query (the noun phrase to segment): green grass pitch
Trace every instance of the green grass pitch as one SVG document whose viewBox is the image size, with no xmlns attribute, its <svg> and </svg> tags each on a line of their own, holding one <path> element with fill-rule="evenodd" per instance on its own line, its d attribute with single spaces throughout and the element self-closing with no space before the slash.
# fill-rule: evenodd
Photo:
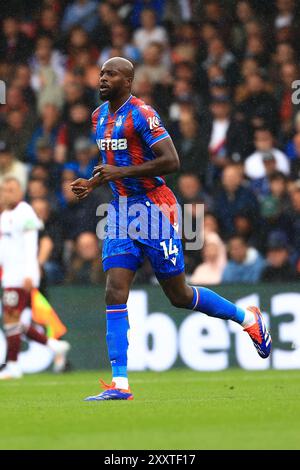
<svg viewBox="0 0 300 470">
<path fill-rule="evenodd" d="M 99 374 L 108 380 L 108 372 L 101 374 L 94 372 L 76 372 L 59 376 L 48 374 L 28 376 L 21 380 L 12 382 L 0 382 L 0 449 L 147 449 L 300 449 L 300 371 L 282 371 L 250 372 L 239 370 L 211 373 L 201 373 L 181 369 L 163 373 L 132 373 L 130 377 L 135 399 L 131 401 L 87 403 L 82 398 L 100 391 L 97 381 Z"/>
</svg>

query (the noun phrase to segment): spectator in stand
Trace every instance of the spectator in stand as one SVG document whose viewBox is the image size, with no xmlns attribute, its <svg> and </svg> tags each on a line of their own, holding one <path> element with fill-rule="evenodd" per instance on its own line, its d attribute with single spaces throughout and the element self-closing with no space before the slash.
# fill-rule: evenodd
<svg viewBox="0 0 300 470">
<path fill-rule="evenodd" d="M 255 15 L 250 1 L 246 0 L 239 0 L 236 5 L 235 14 L 236 12 L 237 22 L 233 26 L 231 34 L 233 46 L 238 56 L 242 56 L 246 46 L 246 39 L 247 35 L 246 34 L 245 25 L 250 21 L 254 19 Z"/>
<path fill-rule="evenodd" d="M 62 170 L 61 165 L 57 164 L 54 160 L 54 151 L 52 143 L 49 137 L 44 136 L 38 139 L 36 143 L 36 160 L 35 165 L 38 165 L 44 169 L 47 173 L 47 177 L 46 182 L 50 189 L 54 191 L 58 190 L 60 183 Z M 38 166 L 34 166 L 31 172 L 31 177 L 34 179 L 44 179 L 39 177 L 35 178 L 34 173 L 35 168 L 39 168 Z"/>
<path fill-rule="evenodd" d="M 31 60 L 32 81 L 31 82 L 33 88 L 37 96 L 37 105 L 39 113 L 46 103 L 52 103 L 61 108 L 63 104 L 63 90 L 62 85 L 64 74 L 64 59 L 60 52 L 53 49 L 53 42 L 51 38 L 47 36 L 41 36 L 36 43 L 35 53 Z"/>
<path fill-rule="evenodd" d="M 198 37 L 198 32 L 197 25 L 193 22 L 189 21 L 182 24 L 176 28 L 174 40 L 176 41 L 172 49 L 172 62 L 175 64 L 183 62 L 186 62 L 190 64 L 195 64 L 196 60 L 199 42 Z"/>
<path fill-rule="evenodd" d="M 248 126 L 254 129 L 259 125 L 260 126 L 268 122 L 268 127 L 275 132 L 278 128 L 278 112 L 276 100 L 268 90 L 267 83 L 261 73 L 255 73 L 246 77 L 246 89 L 247 97 L 239 104 L 239 112 L 245 120 Z M 261 120 L 258 125 L 256 122 L 258 115 Z"/>
<path fill-rule="evenodd" d="M 300 110 L 299 104 L 296 104 L 292 98 L 292 94 L 294 93 L 293 82 L 299 79 L 299 66 L 294 62 L 286 62 L 281 65 L 279 74 L 280 82 L 276 90 L 276 97 L 278 102 L 279 110 L 280 127 L 283 139 L 290 137 L 293 130 L 293 126 L 296 113 Z"/>
<path fill-rule="evenodd" d="M 237 121 L 232 114 L 232 110 L 229 96 L 214 96 L 210 106 L 210 115 L 202 119 L 201 126 L 202 134 L 209 151 L 210 159 L 210 163 L 212 167 L 213 176 L 213 180 L 219 175 L 219 171 L 230 162 L 230 156 L 235 153 L 239 153 L 242 159 L 246 156 L 249 149 L 248 131 L 243 122 Z M 243 140 L 239 137 L 243 134 Z"/>
<path fill-rule="evenodd" d="M 6 104 L 0 107 L 0 117 L 3 116 L 4 122 L 9 112 L 17 110 L 22 112 L 23 114 L 27 116 L 30 110 L 30 109 L 25 99 L 21 88 L 15 85 L 11 85 L 13 86 L 8 87 L 6 95 Z M 33 111 L 31 118 L 34 119 L 35 115 Z"/>
<path fill-rule="evenodd" d="M 274 156 L 271 152 L 267 152 L 262 154 L 262 159 L 265 171 L 265 176 L 261 178 L 250 180 L 250 186 L 252 190 L 256 195 L 259 201 L 263 201 L 265 197 L 270 194 L 270 180 L 274 173 L 278 173 L 276 160 Z"/>
<path fill-rule="evenodd" d="M 84 178 L 88 179 L 92 176 L 92 172 L 94 167 L 97 163 L 98 159 L 95 159 L 92 152 L 92 145 L 91 140 L 85 137 L 81 137 L 75 140 L 74 146 L 75 160 L 64 165 L 64 168 L 71 169 L 75 172 L 77 178 Z"/>
<path fill-rule="evenodd" d="M 141 23 L 141 27 L 135 31 L 133 40 L 136 47 L 143 53 L 148 46 L 152 43 L 156 43 L 160 44 L 164 47 L 167 46 L 168 40 L 165 28 L 157 24 L 157 20 L 155 11 L 146 7 L 141 13 L 141 18 L 140 16 Z"/>
<path fill-rule="evenodd" d="M 259 253 L 254 247 L 249 247 L 246 241 L 242 237 L 235 235 L 229 240 L 228 244 L 229 260 L 224 270 L 222 278 L 222 282 L 227 283 L 255 283 L 259 281 L 262 272 L 265 266 L 265 261 Z"/>
<path fill-rule="evenodd" d="M 84 83 L 84 74 L 78 71 L 79 72 L 75 74 L 71 73 L 66 81 L 65 79 L 64 88 L 64 106 L 62 112 L 62 117 L 64 122 L 69 119 L 70 110 L 72 106 L 81 103 L 85 103 L 91 110 L 95 105 L 94 97 L 91 97 L 87 88 Z M 98 71 L 98 83 L 99 81 L 99 69 Z"/>
<path fill-rule="evenodd" d="M 234 218 L 234 233 L 238 236 L 242 237 L 246 241 L 249 246 L 252 246 L 260 251 L 263 249 L 263 245 L 264 241 L 261 231 L 257 230 L 257 225 L 256 219 L 252 216 L 254 215 L 246 210 L 242 211 L 237 213 Z"/>
<path fill-rule="evenodd" d="M 247 177 L 251 179 L 255 179 L 264 178 L 266 175 L 266 168 L 264 164 L 264 158 L 267 154 L 271 154 L 276 161 L 276 169 L 280 171 L 286 175 L 289 175 L 290 169 L 290 165 L 289 161 L 287 157 L 283 152 L 278 149 L 274 147 L 275 141 L 274 135 L 270 129 L 266 128 L 260 128 L 255 131 L 254 136 L 255 152 L 246 159 L 245 164 L 245 173 Z"/>
<path fill-rule="evenodd" d="M 12 86 L 15 86 L 20 89 L 24 100 L 30 110 L 35 111 L 36 101 L 36 96 L 32 88 L 31 83 L 31 74 L 30 67 L 26 64 L 22 63 L 16 67 L 15 76 L 12 82 Z"/>
<path fill-rule="evenodd" d="M 261 201 L 261 210 L 263 215 L 265 210 L 269 205 L 273 205 L 277 208 L 277 212 L 281 214 L 285 213 L 290 207 L 290 200 L 287 191 L 287 177 L 282 173 L 278 171 L 273 171 L 269 178 L 269 188 L 268 192 L 265 196 Z"/>
<path fill-rule="evenodd" d="M 226 79 L 231 86 L 236 85 L 238 81 L 239 73 L 238 65 L 234 56 L 226 47 L 225 42 L 220 38 L 214 38 L 208 45 L 208 54 L 206 59 L 202 64 L 205 71 L 207 71 L 210 65 L 215 64 L 219 65 L 224 72 Z"/>
<path fill-rule="evenodd" d="M 191 284 L 196 285 L 217 285 L 221 283 L 223 272 L 226 265 L 226 248 L 224 244 L 220 238 L 216 233 L 208 233 L 205 237 L 203 249 L 203 263 L 198 266 L 193 273 L 190 279 Z"/>
<path fill-rule="evenodd" d="M 33 200 L 38 199 L 47 199 L 52 209 L 55 210 L 57 209 L 58 205 L 57 199 L 53 192 L 50 189 L 48 185 L 48 181 L 46 180 L 31 177 L 28 182 L 27 191 L 27 201 L 31 204 Z"/>
<path fill-rule="evenodd" d="M 38 24 L 37 36 L 46 35 L 50 36 L 55 46 L 60 46 L 60 41 L 62 34 L 61 34 L 59 18 L 58 12 L 54 8 L 50 6 L 46 6 L 42 8 Z"/>
<path fill-rule="evenodd" d="M 271 78 L 275 83 L 280 82 L 280 77 L 282 66 L 288 63 L 296 63 L 296 52 L 294 46 L 289 42 L 279 42 L 276 46 L 276 48 L 270 68 L 270 74 Z"/>
<path fill-rule="evenodd" d="M 43 222 L 44 226 L 43 230 L 39 233 L 39 263 L 42 270 L 42 276 L 46 284 L 56 284 L 62 282 L 63 278 L 63 233 L 61 220 L 53 211 L 47 199 L 39 198 L 32 199 L 31 205 L 39 218 Z"/>
<path fill-rule="evenodd" d="M 47 103 L 43 107 L 41 111 L 40 120 L 39 124 L 35 129 L 29 141 L 28 146 L 26 151 L 27 157 L 27 161 L 34 163 L 37 161 L 37 143 L 40 138 L 44 137 L 48 139 L 53 149 L 55 147 L 60 126 L 60 112 L 58 107 L 54 104 Z"/>
<path fill-rule="evenodd" d="M 8 62 L 15 64 L 19 63 L 24 62 L 29 59 L 32 49 L 32 43 L 28 37 L 23 33 L 21 31 L 20 22 L 16 16 L 10 16 L 3 19 L 2 28 L 2 36 L 0 40 L 0 57 L 5 57 Z"/>
<path fill-rule="evenodd" d="M 176 139 L 176 145 L 181 162 L 181 172 L 190 172 L 200 176 L 203 182 L 206 174 L 208 159 L 208 155 L 207 148 L 204 143 L 202 138 L 200 136 L 201 134 L 199 125 L 193 113 L 181 113 L 179 123 L 179 132 L 178 139 Z"/>
<path fill-rule="evenodd" d="M 57 145 L 55 149 L 55 159 L 57 163 L 64 163 L 68 161 L 74 160 L 75 153 L 74 152 L 74 145 L 77 138 L 81 137 L 85 137 L 92 140 L 93 137 L 91 128 L 90 115 L 91 111 L 85 102 L 77 102 L 72 105 L 69 110 L 69 114 L 67 122 L 60 128 L 57 139 Z"/>
<path fill-rule="evenodd" d="M 276 29 L 280 29 L 287 26 L 292 26 L 294 22 L 296 19 L 296 4 L 295 0 L 276 0 L 276 3 L 277 13 L 275 16 L 274 22 L 274 26 Z"/>
<path fill-rule="evenodd" d="M 193 230 L 198 226 L 204 222 L 201 219 L 203 209 L 210 210 L 212 205 L 212 201 L 211 199 L 204 190 L 199 177 L 194 173 L 184 173 L 179 176 L 177 183 L 177 190 L 176 192 L 179 204 L 182 206 L 182 210 L 184 210 L 186 215 L 189 214 L 189 221 L 192 221 Z M 184 250 L 185 268 L 187 273 L 190 274 L 195 270 L 196 266 L 200 264 L 201 258 L 201 253 L 197 250 L 185 250 L 185 240 L 183 240 L 184 244 Z"/>
<path fill-rule="evenodd" d="M 100 2 L 98 5 L 96 18 L 97 18 L 96 26 L 93 31 L 91 35 L 94 44 L 95 43 L 99 50 L 101 50 L 105 47 L 111 45 L 110 38 L 111 30 L 112 26 L 120 22 L 120 17 L 119 17 L 117 9 L 113 7 L 110 3 Z"/>
<path fill-rule="evenodd" d="M 72 26 L 79 25 L 88 32 L 92 32 L 97 24 L 97 17 L 96 13 L 97 9 L 97 2 L 92 0 L 75 0 L 69 5 L 68 5 L 64 13 L 61 26 L 63 32 L 68 32 Z"/>
<path fill-rule="evenodd" d="M 76 284 L 81 284 L 85 285 L 90 284 L 98 284 L 106 278 L 101 268 L 99 261 L 100 255 L 99 242 L 94 232 L 84 232 L 77 236 L 75 243 L 74 252 L 66 274 L 66 282 Z"/>
<path fill-rule="evenodd" d="M 83 27 L 79 25 L 76 25 L 70 30 L 67 48 L 68 54 L 67 66 L 68 70 L 74 70 L 77 64 L 78 56 L 81 52 L 88 51 L 91 57 L 96 61 L 99 55 L 99 51 L 97 47 L 93 43 L 90 38 L 89 34 L 85 31 Z"/>
<path fill-rule="evenodd" d="M 183 22 L 192 20 L 192 6 L 191 2 L 188 2 L 184 0 L 165 0 L 165 5 L 164 20 L 173 25 L 179 25 Z"/>
<path fill-rule="evenodd" d="M 16 109 L 12 110 L 7 114 L 6 123 L 0 131 L 0 139 L 6 141 L 11 149 L 16 159 L 22 161 L 26 161 L 26 150 L 28 141 L 30 138 L 34 124 L 34 119 L 29 120 L 26 114 L 25 114 L 20 110 Z"/>
<path fill-rule="evenodd" d="M 231 23 L 230 18 L 220 0 L 209 0 L 203 3 L 199 2 L 196 2 L 195 8 L 201 8 L 201 16 L 203 15 L 204 20 L 214 25 L 219 33 L 226 40 L 230 31 Z"/>
<path fill-rule="evenodd" d="M 135 73 L 134 90 L 137 90 L 141 82 L 148 81 L 153 85 L 159 84 L 163 86 L 166 86 L 172 83 L 172 79 L 170 74 L 169 67 L 163 63 L 163 46 L 158 43 L 152 43 L 146 47 L 143 54 L 143 64 L 137 66 Z"/>
<path fill-rule="evenodd" d="M 234 217 L 242 211 L 247 210 L 255 220 L 258 220 L 259 214 L 259 208 L 257 200 L 253 192 L 243 185 L 243 174 L 240 167 L 236 165 L 231 164 L 224 168 L 222 176 L 222 187 L 217 193 L 214 199 L 214 209 L 221 225 L 221 232 L 225 238 L 232 235 L 234 231 Z"/>
<path fill-rule="evenodd" d="M 19 181 L 21 185 L 23 190 L 25 190 L 27 186 L 28 174 L 28 170 L 25 164 L 15 159 L 13 154 L 7 142 L 3 141 L 0 141 L 0 186 L 6 178 L 11 177 L 15 178 Z"/>
<path fill-rule="evenodd" d="M 294 157 L 291 161 L 291 177 L 294 181 L 300 179 L 300 132 L 298 132 L 293 138 L 293 157 Z"/>
<path fill-rule="evenodd" d="M 246 43 L 246 47 L 244 53 L 245 57 L 249 57 L 253 58 L 258 62 L 259 66 L 263 68 L 269 66 L 269 59 L 270 59 L 268 47 L 268 35 L 266 34 L 262 25 L 259 21 L 253 20 L 245 24 L 245 29 L 247 38 Z"/>
<path fill-rule="evenodd" d="M 188 172 L 180 175 L 177 182 L 177 195 L 180 205 L 197 203 L 204 203 L 206 206 L 207 211 L 212 208 L 212 201 L 208 194 L 204 191 L 202 183 L 197 174 Z"/>
<path fill-rule="evenodd" d="M 96 210 L 98 206 L 102 201 L 98 198 L 96 193 L 91 194 L 90 197 L 83 201 L 79 201 L 70 189 L 71 180 L 77 179 L 73 176 L 71 179 L 62 179 L 61 193 L 60 200 L 62 208 L 60 211 L 61 218 L 63 222 L 64 233 L 63 234 L 64 240 L 73 242 L 82 232 L 89 231 L 95 233 L 97 221 L 96 214 Z"/>
<path fill-rule="evenodd" d="M 300 257 L 300 182 L 298 179 L 290 195 L 291 199 L 291 207 L 288 214 L 289 216 L 289 224 L 288 231 L 292 245 L 295 249 L 298 256 Z"/>
<path fill-rule="evenodd" d="M 299 280 L 299 277 L 294 266 L 290 261 L 290 252 L 289 243 L 285 233 L 277 232 L 273 232 L 269 238 L 267 245 L 267 253 L 266 257 L 267 261 L 267 265 L 262 272 L 260 280 L 267 282 L 290 282 Z"/>
<path fill-rule="evenodd" d="M 205 211 L 204 218 L 204 232 L 205 234 L 212 233 L 210 232 L 217 233 L 220 237 L 220 226 L 219 222 L 217 218 L 213 212 Z"/>
<path fill-rule="evenodd" d="M 121 23 L 117 23 L 111 27 L 111 45 L 103 49 L 100 55 L 98 62 L 100 66 L 107 60 L 113 56 L 113 50 L 116 48 L 121 50 L 120 55 L 134 62 L 140 61 L 141 55 L 139 50 L 136 46 L 131 43 L 129 30 L 127 26 Z"/>
</svg>

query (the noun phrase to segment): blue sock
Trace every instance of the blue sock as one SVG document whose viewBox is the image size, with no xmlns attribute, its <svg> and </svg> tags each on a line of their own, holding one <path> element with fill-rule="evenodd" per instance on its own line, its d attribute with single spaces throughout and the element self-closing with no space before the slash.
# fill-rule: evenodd
<svg viewBox="0 0 300 470">
<path fill-rule="evenodd" d="M 107 321 L 107 332 L 106 337 L 109 357 L 112 368 L 112 377 L 127 377 L 127 352 L 129 343 L 128 342 L 128 334 L 129 326 L 127 304 L 120 304 L 118 305 L 110 305 L 106 307 Z"/>
<path fill-rule="evenodd" d="M 199 311 L 213 317 L 229 320 L 232 320 L 240 324 L 244 321 L 245 316 L 245 312 L 240 308 L 231 302 L 222 297 L 211 290 L 204 287 L 197 287 L 191 286 L 194 292 L 192 304 L 188 308 L 194 310 Z"/>
</svg>

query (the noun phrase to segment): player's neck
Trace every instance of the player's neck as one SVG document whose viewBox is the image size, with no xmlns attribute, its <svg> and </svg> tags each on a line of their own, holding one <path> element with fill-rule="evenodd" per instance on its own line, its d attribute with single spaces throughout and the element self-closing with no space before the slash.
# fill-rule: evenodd
<svg viewBox="0 0 300 470">
<path fill-rule="evenodd" d="M 110 112 L 113 113 L 114 113 L 120 109 L 126 102 L 130 98 L 131 94 L 131 92 L 125 92 L 127 93 L 123 95 L 114 100 L 111 100 L 109 103 Z"/>
</svg>

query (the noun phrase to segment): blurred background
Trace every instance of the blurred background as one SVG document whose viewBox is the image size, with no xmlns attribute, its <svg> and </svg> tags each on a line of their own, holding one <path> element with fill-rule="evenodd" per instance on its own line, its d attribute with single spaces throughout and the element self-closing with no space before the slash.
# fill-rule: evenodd
<svg viewBox="0 0 300 470">
<path fill-rule="evenodd" d="M 293 0 L 278 0 L 263 2 L 256 0 L 223 1 L 215 0 L 129 0 L 14 1 L 1 1 L 0 78 L 6 83 L 6 104 L 0 105 L 0 182 L 8 175 L 17 176 L 26 191 L 26 199 L 44 222 L 45 228 L 40 234 L 40 258 L 44 285 L 65 284 L 98 285 L 104 281 L 100 260 L 101 245 L 95 235 L 97 205 L 110 200 L 110 192 L 107 187 L 100 188 L 86 200 L 79 203 L 70 190 L 70 182 L 79 177 L 88 177 L 99 156 L 90 122 L 91 113 L 100 103 L 98 92 L 99 65 L 112 56 L 123 56 L 133 61 L 136 67 L 134 93 L 158 110 L 164 123 L 174 140 L 181 160 L 181 171 L 168 180 L 180 203 L 205 204 L 205 242 L 203 251 L 186 252 L 186 270 L 193 283 L 217 285 L 226 282 L 250 283 L 298 280 L 300 269 L 300 109 L 292 83 L 300 78 L 299 67 L 300 39 L 299 17 L 300 3 Z M 136 283 L 155 282 L 150 266 L 146 263 L 136 277 Z"/>
</svg>

